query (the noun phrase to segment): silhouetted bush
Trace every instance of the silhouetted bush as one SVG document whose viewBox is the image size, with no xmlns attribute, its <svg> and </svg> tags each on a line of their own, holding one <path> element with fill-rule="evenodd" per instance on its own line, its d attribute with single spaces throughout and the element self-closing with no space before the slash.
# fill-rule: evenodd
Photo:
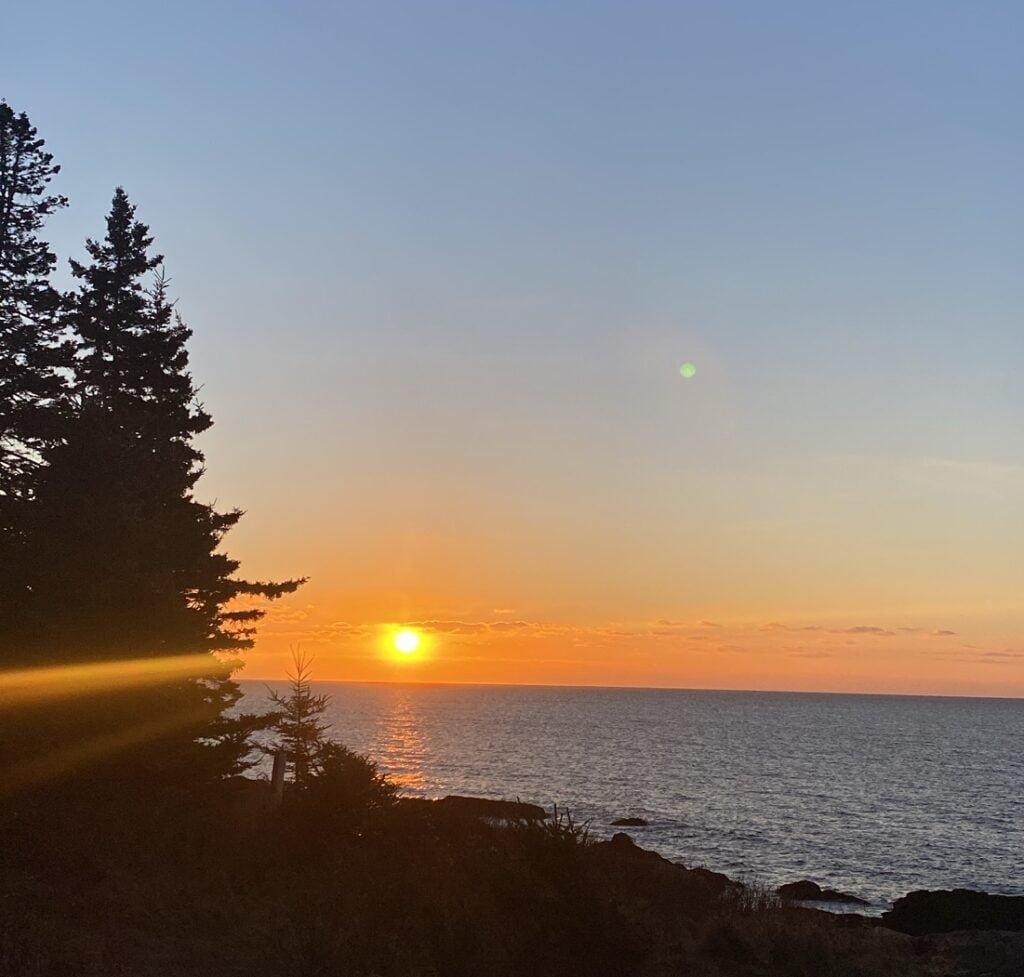
<svg viewBox="0 0 1024 977">
<path fill-rule="evenodd" d="M 365 829 L 382 813 L 397 804 L 397 789 L 378 769 L 375 763 L 337 743 L 326 741 L 318 747 L 315 773 L 307 777 L 301 785 L 295 785 L 286 795 L 284 812 L 290 823 L 297 827 L 302 826 L 320 840 L 323 831 L 338 837 L 341 832 Z"/>
</svg>

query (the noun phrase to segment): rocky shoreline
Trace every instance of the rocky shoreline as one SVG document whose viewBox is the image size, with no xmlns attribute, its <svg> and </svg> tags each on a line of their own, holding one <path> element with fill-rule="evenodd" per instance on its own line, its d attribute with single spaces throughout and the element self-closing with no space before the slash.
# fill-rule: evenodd
<svg viewBox="0 0 1024 977">
<path fill-rule="evenodd" d="M 1024 972 L 1024 896 L 997 895 L 966 889 L 913 891 L 895 900 L 890 909 L 876 916 L 847 911 L 836 913 L 820 907 L 829 904 L 869 907 L 870 902 L 805 879 L 778 886 L 773 892 L 755 896 L 765 901 L 777 900 L 779 907 L 838 930 L 856 929 L 869 930 L 912 955 L 927 973 L 960 977 L 1020 977 Z M 747 887 L 742 882 L 702 867 L 689 867 L 636 844 L 629 834 L 619 831 L 609 839 L 592 843 L 592 856 L 623 894 L 644 890 L 662 893 L 667 900 L 685 890 L 687 900 L 697 896 L 713 900 L 725 898 L 742 899 Z M 499 820 L 520 818 L 539 819 L 548 816 L 538 805 L 451 796 L 432 803 L 448 809 Z M 646 826 L 642 818 L 619 818 L 612 826 Z"/>
<path fill-rule="evenodd" d="M 774 894 L 783 902 L 838 928 L 872 928 L 895 943 L 902 943 L 931 973 L 961 977 L 1020 977 L 1024 972 L 1024 897 L 1003 896 L 963 889 L 912 892 L 896 900 L 892 908 L 879 917 L 852 913 L 834 914 L 806 903 L 839 902 L 867 905 L 863 899 L 823 888 L 808 879 L 778 887 Z M 718 897 L 730 887 L 741 889 L 742 884 L 724 875 L 700 868 L 689 868 L 636 845 L 626 833 L 617 833 L 608 841 L 596 843 L 595 849 L 613 851 L 621 861 L 644 873 L 657 864 L 664 871 L 678 871 L 700 879 L 708 893 Z"/>
</svg>

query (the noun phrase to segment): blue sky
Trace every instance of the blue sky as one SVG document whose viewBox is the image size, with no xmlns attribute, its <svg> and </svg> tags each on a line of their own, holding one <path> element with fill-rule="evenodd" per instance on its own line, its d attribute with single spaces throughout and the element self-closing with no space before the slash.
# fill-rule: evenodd
<svg viewBox="0 0 1024 977">
<path fill-rule="evenodd" d="M 206 437 L 209 493 L 251 510 L 234 547 L 258 573 L 314 573 L 313 600 L 341 600 L 358 585 L 418 593 L 440 573 L 453 605 L 513 604 L 553 618 L 633 618 L 655 613 L 830 614 L 958 606 L 988 640 L 1011 643 L 1021 614 L 1024 439 L 1022 284 L 1024 133 L 1019 125 L 1024 11 L 1011 3 L 177 3 L 49 4 L 43 16 L 24 7 L 5 14 L 8 41 L 0 94 L 31 115 L 64 168 L 59 187 L 73 203 L 51 226 L 61 257 L 80 254 L 82 238 L 99 233 L 114 184 L 124 185 L 155 232 L 194 339 L 192 363 L 218 427 Z M 699 368 L 690 382 L 676 372 L 685 359 Z"/>
</svg>

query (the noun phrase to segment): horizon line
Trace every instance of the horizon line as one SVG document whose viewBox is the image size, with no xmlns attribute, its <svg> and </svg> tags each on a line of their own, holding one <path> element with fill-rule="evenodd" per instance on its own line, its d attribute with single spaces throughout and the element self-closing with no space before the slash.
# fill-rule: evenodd
<svg viewBox="0 0 1024 977">
<path fill-rule="evenodd" d="M 522 688 L 584 690 L 706 692 L 719 693 L 851 696 L 868 696 L 902 698 L 982 699 L 1002 701 L 1024 701 L 1024 695 L 990 695 L 947 693 L 897 692 L 818 690 L 727 688 L 713 687 L 608 685 L 592 684 L 471 682 L 443 681 L 327 679 L 313 679 L 314 684 L 391 685 L 434 687 Z M 272 678 L 234 678 L 235 682 L 290 682 L 287 676 Z"/>
</svg>

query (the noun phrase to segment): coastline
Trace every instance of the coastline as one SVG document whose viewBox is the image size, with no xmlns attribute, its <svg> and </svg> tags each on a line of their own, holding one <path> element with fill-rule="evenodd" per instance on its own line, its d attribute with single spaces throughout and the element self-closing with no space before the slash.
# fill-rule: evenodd
<svg viewBox="0 0 1024 977">
<path fill-rule="evenodd" d="M 638 814 L 650 823 L 635 832 L 637 842 L 673 859 L 773 885 L 807 877 L 863 897 L 882 911 L 896 898 L 914 889 L 983 888 L 997 894 L 1024 894 L 1023 882 L 1006 853 L 1020 846 L 1018 784 L 1013 774 L 1024 714 L 1018 701 L 632 691 L 519 687 L 411 686 L 313 683 L 332 698 L 326 716 L 338 741 L 376 760 L 403 792 L 431 798 L 447 793 L 522 798 L 571 809 L 575 817 L 590 822 L 593 837 L 611 837 L 615 818 Z M 262 686 L 247 686 L 246 708 L 260 710 Z M 957 801 L 965 793 L 975 799 L 968 806 Z"/>
<path fill-rule="evenodd" d="M 755 881 L 734 878 L 703 865 L 687 865 L 641 845 L 632 833 L 649 825 L 641 818 L 625 817 L 612 824 L 619 829 L 608 838 L 592 842 L 595 847 L 613 849 L 619 858 L 634 859 L 638 866 L 657 863 L 700 879 L 716 892 L 749 890 L 767 905 L 776 899 L 779 904 L 844 918 L 842 925 L 880 926 L 898 932 L 926 935 L 962 929 L 985 930 L 1024 930 L 1024 895 L 1004 895 L 977 889 L 916 890 L 903 894 L 884 907 L 874 904 L 854 894 L 836 890 L 818 880 L 796 879 L 770 889 Z M 478 818 L 497 824 L 519 821 L 546 821 L 560 816 L 557 810 L 549 814 L 539 805 L 524 801 L 449 795 L 438 799 L 400 798 L 398 803 L 442 808 L 464 818 Z"/>
</svg>

